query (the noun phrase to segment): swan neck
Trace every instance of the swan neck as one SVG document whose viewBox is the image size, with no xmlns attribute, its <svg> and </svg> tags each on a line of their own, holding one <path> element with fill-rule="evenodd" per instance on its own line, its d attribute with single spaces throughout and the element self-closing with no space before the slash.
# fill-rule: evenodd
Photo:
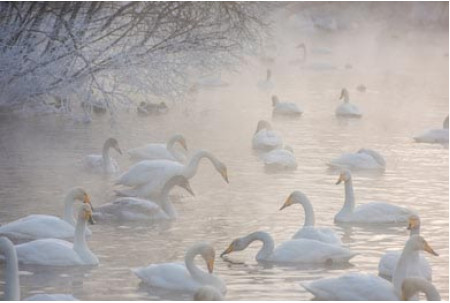
<svg viewBox="0 0 450 303">
<path fill-rule="evenodd" d="M 196 173 L 199 165 L 200 160 L 203 158 L 207 158 L 212 162 L 214 166 L 217 166 L 217 162 L 215 158 L 208 152 L 204 151 L 200 151 L 195 154 L 192 157 L 189 163 L 185 168 L 183 175 L 188 179 L 192 178 Z"/>
<path fill-rule="evenodd" d="M 180 137 L 178 136 L 172 136 L 169 140 L 166 145 L 167 148 L 170 152 L 173 148 L 175 143 L 179 141 Z"/>
<path fill-rule="evenodd" d="M 394 271 L 392 279 L 392 282 L 396 291 L 400 294 L 401 292 L 401 288 L 403 280 L 408 276 L 408 272 L 411 267 L 419 263 L 419 259 L 420 255 L 418 250 L 410 247 L 407 242 L 401 254 Z"/>
<path fill-rule="evenodd" d="M 305 215 L 304 227 L 313 226 L 315 225 L 315 216 L 313 208 L 309 200 L 306 198 L 307 199 L 303 201 L 302 205 L 304 209 Z"/>
<path fill-rule="evenodd" d="M 256 260 L 260 261 L 268 260 L 273 253 L 274 247 L 274 242 L 272 238 L 268 233 L 259 231 L 260 232 L 255 232 L 247 236 L 242 239 L 244 243 L 245 247 L 246 247 L 255 241 L 261 241 L 263 244 L 262 248 L 259 250 L 256 256 Z"/>
<path fill-rule="evenodd" d="M 76 201 L 72 196 L 72 195 L 69 194 L 65 199 L 64 206 L 64 215 L 63 219 L 67 222 L 73 226 L 77 225 L 74 218 L 73 207 Z"/>
<path fill-rule="evenodd" d="M 420 235 L 420 226 L 417 226 L 413 228 L 410 230 L 410 237 L 414 235 Z"/>
<path fill-rule="evenodd" d="M 9 243 L 11 244 L 3 246 L 1 250 L 4 252 L 5 258 L 6 267 L 5 274 L 5 280 L 6 282 L 4 290 L 4 301 L 19 301 L 20 299 L 19 277 L 18 272 L 18 261 L 16 252 L 15 248 L 11 242 Z"/>
<path fill-rule="evenodd" d="M 195 255 L 196 257 L 200 253 L 199 249 L 193 249 L 189 250 L 188 250 L 185 256 L 185 264 L 187 269 L 191 275 L 195 280 L 200 281 L 204 280 L 209 274 L 205 272 L 196 266 L 194 261 Z"/>
<path fill-rule="evenodd" d="M 74 242 L 73 249 L 77 252 L 79 252 L 89 250 L 86 243 L 85 236 L 86 224 L 86 220 L 81 216 L 79 216 L 76 225 Z"/>
<path fill-rule="evenodd" d="M 352 213 L 354 209 L 355 205 L 354 193 L 353 189 L 352 180 L 351 178 L 346 181 L 345 182 L 345 199 L 343 207 L 340 212 L 343 213 Z"/>
</svg>

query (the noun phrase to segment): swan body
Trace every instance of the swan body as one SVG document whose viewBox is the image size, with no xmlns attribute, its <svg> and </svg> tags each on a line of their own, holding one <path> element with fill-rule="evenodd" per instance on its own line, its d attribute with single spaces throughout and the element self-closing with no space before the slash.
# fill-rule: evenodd
<svg viewBox="0 0 450 303">
<path fill-rule="evenodd" d="M 0 237 L 0 251 L 5 257 L 6 268 L 5 271 L 5 279 L 4 296 L 3 300 L 8 301 L 20 301 L 20 286 L 18 270 L 18 263 L 16 250 L 14 245 L 8 238 L 4 237 Z M 23 300 L 53 301 L 58 301 L 67 300 L 67 301 L 78 300 L 71 295 L 59 294 L 38 294 L 27 298 Z"/>
<path fill-rule="evenodd" d="M 378 267 L 379 275 L 383 277 L 388 279 L 392 279 L 392 276 L 401 254 L 401 251 L 387 251 L 380 259 Z M 431 281 L 432 279 L 432 271 L 431 267 L 426 258 L 422 255 L 420 255 L 419 258 L 420 276 L 426 280 Z M 410 230 L 410 236 L 416 235 L 420 234 L 420 219 L 417 215 L 412 215 L 409 219 L 408 230 Z"/>
<path fill-rule="evenodd" d="M 332 245 L 342 246 L 342 242 L 338 236 L 331 228 L 317 227 L 315 225 L 315 220 L 314 211 L 311 203 L 305 194 L 299 191 L 293 191 L 280 209 L 280 211 L 294 204 L 299 204 L 303 206 L 305 214 L 305 221 L 303 227 L 298 230 L 291 239 L 306 239 L 315 240 L 326 243 Z"/>
<path fill-rule="evenodd" d="M 263 159 L 266 168 L 276 170 L 295 170 L 297 167 L 297 162 L 292 150 L 293 149 L 286 145 L 284 149 L 276 149 L 264 154 Z"/>
<path fill-rule="evenodd" d="M 154 264 L 144 267 L 133 269 L 133 272 L 146 284 L 153 287 L 166 289 L 174 291 L 193 293 L 197 292 L 202 286 L 208 285 L 214 287 L 222 294 L 226 294 L 226 286 L 223 280 L 212 273 L 213 271 L 215 253 L 213 247 L 204 242 L 193 245 L 186 253 L 185 258 L 185 263 L 174 263 Z M 198 268 L 194 263 L 194 257 L 200 254 L 206 262 L 209 272 L 205 272 Z"/>
<path fill-rule="evenodd" d="M 78 214 L 78 218 L 75 235 L 75 240 L 73 244 L 64 240 L 56 239 L 41 239 L 21 244 L 15 246 L 19 262 L 26 264 L 60 266 L 85 265 L 95 265 L 99 263 L 98 258 L 91 252 L 87 246 L 84 233 L 85 231 L 86 221 L 91 219 L 92 210 L 89 204 L 85 204 L 80 207 Z"/>
<path fill-rule="evenodd" d="M 416 142 L 425 143 L 437 143 L 444 144 L 449 142 L 449 119 L 448 115 L 444 121 L 442 129 L 432 129 L 425 132 L 413 138 Z"/>
<path fill-rule="evenodd" d="M 103 148 L 103 151 L 101 155 L 94 154 L 88 155 L 85 159 L 85 166 L 87 170 L 94 173 L 105 174 L 112 174 L 118 172 L 119 168 L 117 163 L 114 159 L 109 156 L 109 152 L 110 148 L 114 148 L 118 153 L 122 154 L 121 150 L 119 147 L 117 140 L 113 138 L 110 138 L 105 141 Z"/>
<path fill-rule="evenodd" d="M 173 135 L 166 144 L 156 143 L 148 144 L 144 146 L 128 150 L 128 153 L 132 159 L 137 160 L 158 160 L 162 159 L 166 160 L 177 161 L 183 163 L 186 161 L 186 155 L 177 151 L 174 147 L 175 144 L 178 143 L 187 151 L 187 147 L 185 139 L 182 135 Z"/>
<path fill-rule="evenodd" d="M 174 219 L 178 216 L 170 200 L 169 195 L 171 189 L 177 185 L 181 186 L 193 195 L 194 195 L 187 179 L 182 176 L 175 176 L 168 180 L 162 190 L 161 199 L 159 203 L 139 198 L 131 197 L 124 197 L 116 199 L 114 202 L 102 205 L 96 208 L 93 215 L 96 220 L 134 221 L 154 221 Z"/>
<path fill-rule="evenodd" d="M 75 227 L 76 223 L 74 219 L 73 210 L 73 206 L 79 201 L 83 201 L 83 203 L 90 204 L 90 199 L 87 193 L 82 188 L 73 188 L 67 193 L 64 203 L 65 207 L 64 216 L 62 219 L 57 217 L 48 215 L 34 214 L 0 226 L 0 236 L 5 236 L 14 241 L 27 241 L 39 239 L 49 238 L 66 239 L 73 238 L 75 234 Z M 86 234 L 89 235 L 91 234 L 90 230 L 86 229 Z"/>
<path fill-rule="evenodd" d="M 350 103 L 349 100 L 349 95 L 348 90 L 344 88 L 342 91 L 340 99 L 344 98 L 344 103 L 338 106 L 335 111 L 336 116 L 345 117 L 353 117 L 357 118 L 362 117 L 362 113 L 361 112 L 356 105 Z"/>
<path fill-rule="evenodd" d="M 272 95 L 273 114 L 276 115 L 298 116 L 300 116 L 303 112 L 295 103 L 289 102 L 280 102 L 277 96 L 274 95 L 273 97 Z"/>
<path fill-rule="evenodd" d="M 343 180 L 345 183 L 345 200 L 343 208 L 336 215 L 334 219 L 336 223 L 363 224 L 406 224 L 410 216 L 415 214 L 414 212 L 406 208 L 400 207 L 383 202 L 373 202 L 362 205 L 355 208 L 355 202 L 351 174 L 349 170 L 345 170 L 341 174 L 336 184 L 340 184 Z"/>
<path fill-rule="evenodd" d="M 377 152 L 373 150 L 364 148 L 355 153 L 345 153 L 338 157 L 339 158 L 334 159 L 327 164 L 330 167 L 336 169 L 364 170 L 373 171 L 385 171 L 385 161 L 383 157 Z"/>
<path fill-rule="evenodd" d="M 251 243 L 256 240 L 263 242 L 263 246 L 257 254 L 255 259 L 259 262 L 265 262 L 281 264 L 314 264 L 337 263 L 344 263 L 349 261 L 356 254 L 345 248 L 310 239 L 297 239 L 286 241 L 276 247 L 271 236 L 265 232 L 259 231 L 250 234 L 247 236 L 233 240 L 229 247 L 220 255 L 222 256 L 230 253 L 234 251 L 239 251 L 243 250 Z"/>
<path fill-rule="evenodd" d="M 282 145 L 282 139 L 280 135 L 274 131 L 273 131 L 271 126 L 269 122 L 262 120 L 258 122 L 256 131 L 253 137 L 252 142 L 253 149 L 266 152 L 271 150 L 280 148 Z"/>
<path fill-rule="evenodd" d="M 118 184 L 133 187 L 132 189 L 116 190 L 119 195 L 145 197 L 156 199 L 160 198 L 162 189 L 165 183 L 174 176 L 181 175 L 189 179 L 195 175 L 200 161 L 203 157 L 209 159 L 215 168 L 221 175 L 228 184 L 227 170 L 226 166 L 210 153 L 206 151 L 199 151 L 194 154 L 186 165 L 177 162 L 166 160 L 144 160 L 135 164 L 126 172 L 122 174 L 116 182 Z"/>
<path fill-rule="evenodd" d="M 211 286 L 207 285 L 205 285 L 198 289 L 194 296 L 194 301 L 220 301 L 224 300 L 223 295 L 215 288 Z"/>
</svg>

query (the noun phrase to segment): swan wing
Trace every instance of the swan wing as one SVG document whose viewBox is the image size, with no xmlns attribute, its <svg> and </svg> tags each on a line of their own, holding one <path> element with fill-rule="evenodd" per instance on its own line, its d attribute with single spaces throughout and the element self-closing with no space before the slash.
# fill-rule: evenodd
<svg viewBox="0 0 450 303">
<path fill-rule="evenodd" d="M 26 264 L 46 265 L 61 266 L 80 265 L 84 263 L 73 249 L 72 243 L 57 239 L 41 239 L 17 245 L 16 244 L 16 249 L 19 261 L 20 262 Z"/>
<path fill-rule="evenodd" d="M 336 108 L 335 113 L 336 115 L 341 116 L 351 116 L 358 117 L 362 116 L 362 114 L 358 108 L 358 107 L 353 104 L 347 103 L 343 103 Z"/>
<path fill-rule="evenodd" d="M 273 112 L 277 114 L 299 114 L 297 115 L 302 114 L 303 111 L 294 103 L 288 102 L 282 102 L 284 103 L 280 103 L 275 106 Z"/>
<path fill-rule="evenodd" d="M 414 137 L 415 142 L 426 143 L 448 143 L 449 141 L 449 130 L 447 129 L 431 129 L 419 135 Z"/>
<path fill-rule="evenodd" d="M 166 160 L 177 161 L 173 154 L 167 149 L 166 144 L 157 143 L 153 144 L 148 144 L 144 146 L 129 150 L 128 153 L 132 159 L 137 160 L 159 160 L 163 159 Z"/>
<path fill-rule="evenodd" d="M 406 208 L 401 207 L 387 203 L 383 202 L 371 202 L 358 206 L 353 212 L 352 217 L 352 221 L 356 222 L 365 223 L 387 223 L 398 224 L 402 223 L 407 224 L 409 216 L 415 214 L 415 212 Z"/>
<path fill-rule="evenodd" d="M 337 158 L 330 161 L 328 164 L 331 167 L 337 168 L 360 169 L 380 169 L 381 167 L 379 163 L 370 155 L 366 153 L 344 153 Z"/>
<path fill-rule="evenodd" d="M 280 136 L 275 132 L 270 130 L 266 130 L 264 129 L 255 134 L 253 138 L 252 143 L 254 149 L 269 150 L 270 150 L 281 147 L 282 143 L 282 140 Z"/>
<path fill-rule="evenodd" d="M 184 169 L 184 165 L 174 161 L 166 160 L 144 160 L 131 166 L 129 170 L 121 175 L 115 184 L 121 184 L 129 186 L 137 186 L 145 184 L 151 182 L 155 180 L 160 180 L 164 183 L 166 179 L 165 178 L 172 176 L 177 173 L 181 173 Z"/>
<path fill-rule="evenodd" d="M 129 197 L 123 197 L 115 200 L 114 202 L 105 204 L 95 208 L 94 218 L 102 220 L 102 219 L 109 220 L 119 220 L 132 221 L 149 220 L 168 219 L 168 216 L 163 212 L 158 204 L 152 201 L 139 198 Z"/>
<path fill-rule="evenodd" d="M 315 240 L 333 245 L 342 246 L 342 242 L 336 233 L 330 228 L 321 227 L 307 226 L 309 227 L 304 227 L 299 230 L 293 237 L 293 239 L 308 239 Z"/>
<path fill-rule="evenodd" d="M 401 251 L 387 251 L 380 259 L 379 263 L 378 268 L 379 275 L 388 279 L 392 279 L 392 276 L 401 254 Z M 418 275 L 423 278 L 429 281 L 432 281 L 432 269 L 429 263 L 426 258 L 421 254 L 419 258 Z"/>
</svg>

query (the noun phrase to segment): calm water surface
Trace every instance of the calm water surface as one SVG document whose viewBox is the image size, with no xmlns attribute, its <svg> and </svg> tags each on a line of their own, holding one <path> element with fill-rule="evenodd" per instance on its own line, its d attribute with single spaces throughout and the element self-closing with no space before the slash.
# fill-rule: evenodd
<svg viewBox="0 0 450 303">
<path fill-rule="evenodd" d="M 36 293 L 71 293 L 83 300 L 130 300 L 191 299 L 183 296 L 160 293 L 142 287 L 130 269 L 154 263 L 181 261 L 187 248 L 195 242 L 206 240 L 213 244 L 219 254 L 235 238 L 257 230 L 269 231 L 277 244 L 287 240 L 303 223 L 303 210 L 297 205 L 281 211 L 277 211 L 292 190 L 302 190 L 310 199 L 316 212 L 316 224 L 334 228 L 348 247 L 360 254 L 349 265 L 333 267 L 262 267 L 253 259 L 261 244 L 254 243 L 246 251 L 232 254 L 230 258 L 242 264 L 231 264 L 216 257 L 215 273 L 227 282 L 229 300 L 306 300 L 312 297 L 299 284 L 304 281 L 338 276 L 348 271 L 377 273 L 378 260 L 387 249 L 402 249 L 408 237 L 407 227 L 373 228 L 344 228 L 334 225 L 333 218 L 344 202 L 344 187 L 335 185 L 338 176 L 326 168 L 326 162 L 344 152 L 355 151 L 364 146 L 382 152 L 387 162 L 387 171 L 380 175 L 353 174 L 356 203 L 381 200 L 418 210 L 422 220 L 422 233 L 440 257 L 426 256 L 433 267 L 433 281 L 444 299 L 448 300 L 448 217 L 449 201 L 448 148 L 438 145 L 415 144 L 411 137 L 426 129 L 440 127 L 448 111 L 448 44 L 448 34 L 409 33 L 394 37 L 374 32 L 351 32 L 344 34 L 302 35 L 285 31 L 285 36 L 276 36 L 276 61 L 272 65 L 274 87 L 272 91 L 260 91 L 256 83 L 264 78 L 266 66 L 255 64 L 245 67 L 243 72 L 222 74 L 224 80 L 231 84 L 226 87 L 199 91 L 190 101 L 173 105 L 169 115 L 139 118 L 134 111 L 120 114 L 115 123 L 106 116 L 95 119 L 91 124 L 77 124 L 65 117 L 49 116 L 23 119 L 4 117 L 0 118 L 0 222 L 5 223 L 33 213 L 61 215 L 63 198 L 68 189 L 77 185 L 85 187 L 91 195 L 94 206 L 113 201 L 113 178 L 85 173 L 79 164 L 86 154 L 100 152 L 104 139 L 116 136 L 123 151 L 150 142 L 162 142 L 175 133 L 182 133 L 187 139 L 190 150 L 207 149 L 227 164 L 230 184 L 226 184 L 207 161 L 203 161 L 191 184 L 197 196 L 191 197 L 179 190 L 182 195 L 176 202 L 179 219 L 167 225 L 94 225 L 89 243 L 91 249 L 100 258 L 100 266 L 89 270 L 54 270 L 42 268 L 21 268 L 21 287 L 23 297 Z M 259 119 L 269 119 L 273 126 L 294 149 L 299 166 L 297 171 L 290 173 L 267 174 L 258 158 L 251 150 L 251 139 Z M 271 119 L 271 93 L 277 93 L 281 100 L 293 100 L 304 108 L 305 114 L 299 119 Z M 334 112 L 342 86 L 350 90 L 350 99 L 364 111 L 363 119 L 346 121 L 336 119 Z M 310 54 L 306 62 L 299 65 L 295 47 L 302 40 L 310 46 L 330 49 L 330 54 Z M 123 171 L 132 164 L 127 157 L 112 153 Z M 364 94 L 355 89 L 360 83 L 368 87 Z M 343 67 L 348 63 L 352 65 L 351 70 Z"/>
</svg>

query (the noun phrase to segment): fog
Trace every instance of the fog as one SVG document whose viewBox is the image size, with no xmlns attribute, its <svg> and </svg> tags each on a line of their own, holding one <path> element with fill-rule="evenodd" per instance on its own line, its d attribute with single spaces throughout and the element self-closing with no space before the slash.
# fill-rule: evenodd
<svg viewBox="0 0 450 303">
<path fill-rule="evenodd" d="M 334 277 L 350 272 L 364 272 L 377 275 L 379 258 L 388 250 L 401 250 L 409 236 L 407 225 L 367 227 L 338 225 L 332 220 L 344 203 L 344 185 L 335 185 L 340 173 L 328 169 L 326 164 L 343 153 L 369 148 L 380 152 L 386 161 L 386 170 L 380 173 L 352 172 L 357 206 L 372 201 L 383 201 L 415 210 L 421 218 L 421 234 L 440 256 L 425 253 L 433 271 L 433 283 L 444 300 L 448 300 L 448 223 L 449 181 L 448 145 L 418 143 L 412 138 L 429 129 L 439 129 L 449 112 L 448 25 L 448 3 L 328 3 L 291 2 L 274 4 L 267 19 L 267 32 L 261 32 L 261 44 L 247 48 L 233 64 L 219 65 L 213 71 L 197 70 L 192 66 L 185 70 L 190 87 L 180 99 L 150 95 L 146 102 L 167 103 L 168 111 L 139 116 L 135 107 L 143 99 L 133 100 L 133 93 L 127 96 L 133 102 L 114 106 L 114 113 L 98 114 L 92 111 L 62 112 L 45 115 L 19 111 L 0 115 L 0 225 L 31 214 L 63 215 L 63 199 L 70 188 L 80 185 L 90 195 L 93 208 L 114 201 L 117 177 L 133 165 L 126 151 L 149 143 L 165 143 L 173 134 L 182 134 L 186 139 L 189 156 L 201 149 L 209 151 L 227 166 L 229 185 L 207 160 L 202 160 L 195 176 L 189 180 L 195 197 L 176 187 L 174 203 L 179 218 L 163 223 L 98 222 L 90 227 L 92 234 L 86 243 L 99 260 L 99 266 L 85 268 L 20 266 L 20 289 L 22 298 L 39 293 L 70 293 L 81 300 L 191 300 L 193 295 L 146 287 L 130 269 L 151 264 L 183 261 L 186 250 L 194 243 L 207 240 L 216 250 L 214 273 L 223 279 L 227 286 L 226 300 L 308 300 L 314 297 L 301 286 L 302 282 Z M 270 233 L 276 245 L 288 240 L 304 223 L 303 209 L 297 205 L 278 211 L 293 190 L 299 190 L 308 196 L 314 208 L 316 225 L 332 228 L 342 240 L 344 246 L 359 254 L 347 264 L 289 266 L 261 265 L 254 258 L 262 244 L 256 242 L 243 251 L 228 255 L 233 262 L 218 257 L 234 239 L 259 230 Z M 292 147 L 298 166 L 296 170 L 272 173 L 266 170 L 261 155 L 252 150 L 252 138 L 259 120 L 268 120 L 284 142 Z M 110 156 L 118 162 L 119 172 L 109 175 L 94 174 L 84 170 L 83 161 L 88 154 L 100 154 L 105 139 L 116 137 L 123 155 L 111 150 Z M 335 116 L 335 110 L 342 102 L 339 98 L 344 87 L 348 90 L 350 99 L 363 113 L 360 119 L 342 119 Z M 304 110 L 300 117 L 272 117 L 272 95 L 277 95 L 282 102 L 294 102 Z M 0 292 L 5 289 L 5 268 L 0 266 Z M 204 261 L 198 256 L 195 263 L 206 272 Z M 265 80 L 268 68 L 271 72 L 270 82 Z"/>
</svg>

